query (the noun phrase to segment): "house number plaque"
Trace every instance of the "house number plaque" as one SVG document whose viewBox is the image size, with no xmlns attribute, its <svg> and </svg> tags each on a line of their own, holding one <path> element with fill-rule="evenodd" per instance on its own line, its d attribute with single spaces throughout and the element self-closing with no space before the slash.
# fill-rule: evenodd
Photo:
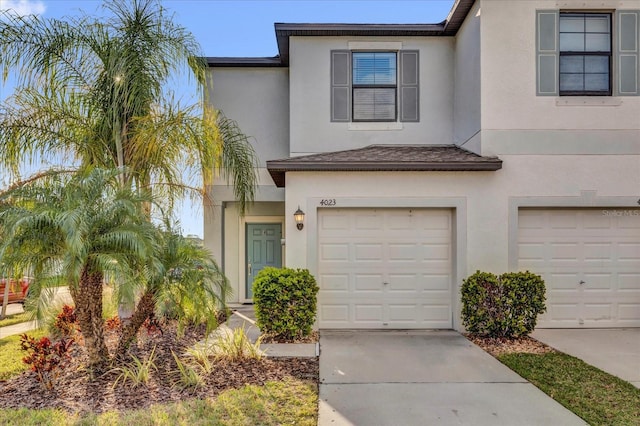
<svg viewBox="0 0 640 426">
<path fill-rule="evenodd" d="M 319 201 L 320 206 L 334 206 L 338 203 L 336 203 L 336 199 L 323 199 Z"/>
</svg>

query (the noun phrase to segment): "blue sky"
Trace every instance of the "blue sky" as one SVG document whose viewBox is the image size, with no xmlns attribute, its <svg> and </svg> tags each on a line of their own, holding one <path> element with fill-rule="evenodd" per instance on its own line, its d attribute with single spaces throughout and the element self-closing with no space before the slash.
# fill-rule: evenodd
<svg viewBox="0 0 640 426">
<path fill-rule="evenodd" d="M 200 43 L 205 56 L 274 56 L 278 53 L 274 32 L 274 22 L 301 23 L 436 23 L 446 19 L 454 0 L 426 0 L 398 1 L 368 0 L 352 1 L 334 0 L 330 1 L 304 0 L 273 1 L 267 0 L 165 0 L 162 5 L 174 15 L 175 21 L 191 31 Z M 0 9 L 12 9 L 22 14 L 37 14 L 44 18 L 61 18 L 80 14 L 84 11 L 93 15 L 101 15 L 101 0 L 0 0 Z M 184 233 L 202 236 L 202 207 L 186 203 L 179 215 Z M 10 82 L 0 87 L 0 102 L 12 93 L 13 86 Z M 190 93 L 178 94 L 188 98 Z"/>
</svg>

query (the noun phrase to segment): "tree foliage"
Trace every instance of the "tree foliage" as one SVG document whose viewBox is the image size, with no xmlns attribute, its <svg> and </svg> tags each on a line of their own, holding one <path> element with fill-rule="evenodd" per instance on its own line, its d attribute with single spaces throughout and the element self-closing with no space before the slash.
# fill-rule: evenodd
<svg viewBox="0 0 640 426">
<path fill-rule="evenodd" d="M 172 240 L 150 223 L 151 216 L 170 217 L 174 202 L 184 195 L 201 194 L 219 173 L 233 185 L 241 213 L 253 198 L 257 180 L 255 154 L 248 139 L 233 120 L 206 104 L 187 105 L 178 101 L 172 91 L 179 76 L 189 76 L 202 95 L 207 76 L 206 64 L 196 39 L 184 28 L 175 24 L 159 0 L 108 1 L 104 3 L 106 18 L 83 15 L 59 20 L 0 12 L 0 71 L 5 82 L 10 72 L 17 76 L 17 90 L 0 107 L 0 165 L 16 179 L 3 196 L 3 230 L 7 237 L 2 246 L 1 260 L 36 269 L 37 281 L 42 288 L 57 284 L 69 285 L 78 309 L 78 319 L 94 365 L 108 357 L 102 338 L 101 300 L 97 294 L 106 273 L 122 277 L 119 295 L 132 296 L 138 288 L 142 293 L 132 323 L 140 324 L 154 312 L 163 285 L 178 284 L 162 276 L 172 269 L 167 253 L 171 251 Z M 223 297 L 226 284 L 214 263 L 202 266 L 211 275 L 195 277 L 200 286 Z M 20 180 L 21 165 L 26 163 L 40 167 L 52 164 L 80 170 L 78 176 L 69 178 L 66 171 L 46 170 L 27 180 Z M 127 329 L 118 351 L 126 347 L 133 329 Z M 20 208 L 26 219 L 18 220 Z M 93 185 L 102 179 L 104 188 Z"/>
</svg>

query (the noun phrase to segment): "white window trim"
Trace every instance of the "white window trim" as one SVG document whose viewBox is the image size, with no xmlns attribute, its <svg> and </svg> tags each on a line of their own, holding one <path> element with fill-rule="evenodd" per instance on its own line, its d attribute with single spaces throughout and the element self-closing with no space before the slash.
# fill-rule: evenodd
<svg viewBox="0 0 640 426">
<path fill-rule="evenodd" d="M 353 131 L 382 131 L 403 130 L 403 123 L 398 121 L 396 122 L 348 122 L 348 130 Z"/>
<path fill-rule="evenodd" d="M 362 41 L 348 41 L 348 49 L 352 51 L 365 50 L 382 50 L 397 51 L 402 50 L 403 42 L 384 42 Z"/>
</svg>

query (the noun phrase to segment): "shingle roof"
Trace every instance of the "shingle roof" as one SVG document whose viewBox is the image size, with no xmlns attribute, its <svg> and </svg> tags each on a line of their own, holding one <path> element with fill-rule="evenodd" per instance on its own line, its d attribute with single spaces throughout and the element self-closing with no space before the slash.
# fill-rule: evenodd
<svg viewBox="0 0 640 426">
<path fill-rule="evenodd" d="M 455 145 L 372 145 L 363 148 L 341 151 L 322 153 L 276 160 L 267 161 L 267 168 L 277 186 L 285 187 L 285 173 L 289 171 L 495 171 L 501 169 L 503 161 L 496 157 L 484 157 L 466 150 Z"/>
</svg>

